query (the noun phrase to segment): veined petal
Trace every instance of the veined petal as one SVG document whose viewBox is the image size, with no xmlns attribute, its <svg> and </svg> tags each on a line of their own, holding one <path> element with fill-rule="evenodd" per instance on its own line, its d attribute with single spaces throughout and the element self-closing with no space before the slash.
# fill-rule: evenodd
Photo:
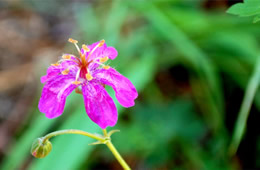
<svg viewBox="0 0 260 170">
<path fill-rule="evenodd" d="M 96 44 L 97 46 L 99 42 L 96 42 L 90 45 L 88 45 L 88 47 L 90 50 L 89 52 L 85 52 L 85 56 L 88 57 L 88 56 L 92 51 L 92 54 L 90 56 L 89 60 L 93 60 L 97 58 L 100 58 L 107 57 L 113 60 L 114 59 L 116 58 L 118 54 L 117 50 L 113 47 L 107 47 L 106 43 L 102 44 L 104 45 L 100 47 L 97 47 L 94 51 L 93 53 L 92 50 L 96 47 Z M 84 49 L 81 49 L 82 54 L 84 51 Z"/>
<path fill-rule="evenodd" d="M 67 55 L 71 58 L 69 59 L 64 59 L 64 61 L 62 61 L 60 65 L 61 65 L 62 69 L 65 69 L 69 67 L 75 67 L 79 64 L 77 64 L 78 60 L 75 56 L 68 54 Z"/>
<path fill-rule="evenodd" d="M 113 47 L 109 47 L 105 48 L 103 52 L 103 56 L 107 56 L 108 58 L 112 59 L 112 60 L 116 58 L 118 54 L 117 50 Z"/>
<path fill-rule="evenodd" d="M 71 59 L 63 61 L 59 64 L 56 66 L 51 65 L 47 70 L 47 74 L 46 75 L 41 77 L 41 83 L 45 83 L 46 81 L 50 80 L 58 75 L 63 71 L 67 69 L 69 69 L 69 75 L 75 76 L 79 68 L 76 62 L 77 62 L 77 61 L 76 57 L 72 56 L 71 57 L 70 55 Z"/>
<path fill-rule="evenodd" d="M 107 69 L 109 70 L 103 69 L 97 70 L 94 76 L 95 77 L 101 82 L 112 87 L 115 91 L 115 94 L 117 99 L 122 106 L 126 107 L 130 107 L 134 105 L 135 104 L 134 100 L 137 98 L 138 94 L 136 89 L 129 79 L 128 79 L 122 75 L 114 69 L 112 68 Z"/>
<path fill-rule="evenodd" d="M 58 75 L 59 73 L 60 75 L 60 72 L 61 66 L 49 66 L 49 68 L 47 70 L 47 74 L 46 75 L 41 77 L 41 83 L 44 83 L 50 79 Z"/>
<path fill-rule="evenodd" d="M 86 52 L 84 53 L 86 58 L 88 58 L 88 56 L 90 56 L 88 60 L 90 61 L 93 60 L 98 57 L 101 56 L 102 52 L 104 49 L 106 45 L 105 44 L 101 47 L 97 47 L 94 51 L 94 49 L 99 43 L 100 42 L 96 42 L 92 44 L 87 46 L 88 47 L 90 51 L 88 52 Z M 82 54 L 84 51 L 83 47 L 81 50 Z"/>
<path fill-rule="evenodd" d="M 112 99 L 103 87 L 99 84 L 93 81 L 92 81 L 87 84 L 83 86 L 82 85 L 82 90 L 84 101 L 86 111 L 91 120 L 97 124 L 103 129 L 104 129 L 108 126 L 113 126 L 116 124 L 118 116 L 116 107 Z"/>
<path fill-rule="evenodd" d="M 47 82 L 44 86 L 40 100 L 38 105 L 40 112 L 45 113 L 46 117 L 50 118 L 54 118 L 61 115 L 63 112 L 65 104 L 66 98 L 77 86 L 77 85 L 71 83 L 75 81 L 75 78 L 71 76 L 58 75 L 50 81 Z"/>
</svg>

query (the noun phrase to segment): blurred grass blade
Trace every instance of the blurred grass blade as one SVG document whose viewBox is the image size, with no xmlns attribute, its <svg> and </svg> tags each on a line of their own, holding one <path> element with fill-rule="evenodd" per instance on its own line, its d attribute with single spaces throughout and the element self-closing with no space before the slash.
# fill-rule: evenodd
<svg viewBox="0 0 260 170">
<path fill-rule="evenodd" d="M 236 122 L 235 127 L 232 138 L 229 150 L 230 155 L 234 155 L 236 152 L 238 148 L 246 128 L 247 119 L 249 115 L 251 106 L 255 95 L 259 87 L 260 77 L 260 57 L 258 57 L 258 60 L 255 66 L 255 68 L 252 76 L 249 81 L 241 107 L 239 113 L 238 118 Z"/>
<path fill-rule="evenodd" d="M 162 11 L 167 11 L 165 10 L 161 10 L 154 5 L 149 3 L 149 5 L 145 4 L 145 6 L 139 5 L 143 3 L 131 3 L 135 8 L 143 12 L 149 21 L 151 22 L 155 29 L 159 31 L 163 38 L 170 41 L 177 49 L 181 53 L 182 53 L 184 58 L 192 65 L 199 76 L 202 82 L 206 81 L 206 88 L 202 88 L 204 94 L 208 99 L 206 100 L 210 106 L 211 109 L 207 111 L 206 115 L 205 115 L 208 120 L 209 125 L 212 129 L 217 130 L 221 126 L 223 109 L 222 98 L 221 94 L 222 94 L 220 86 L 220 81 L 214 69 L 215 68 L 206 55 L 173 23 L 169 19 Z M 169 48 L 171 48 L 171 44 L 168 44 Z"/>
<path fill-rule="evenodd" d="M 122 28 L 123 27 L 121 27 L 126 19 L 127 14 L 129 11 L 127 7 L 124 3 L 123 1 L 118 0 L 114 0 L 108 16 L 106 16 L 105 21 L 105 26 L 100 33 L 100 36 L 108 37 L 110 38 L 110 45 L 113 45 L 119 40 L 120 32 Z M 102 38 L 104 37 L 100 37 Z"/>
<path fill-rule="evenodd" d="M 35 113 L 40 115 L 35 119 L 32 123 L 29 129 L 25 132 L 24 133 L 22 137 L 18 140 L 16 142 L 13 146 L 9 155 L 6 159 L 2 161 L 2 166 L 1 164 L 0 169 L 19 169 L 23 163 L 30 155 L 30 150 L 32 142 L 38 137 L 46 132 L 51 125 L 55 123 L 56 119 L 50 120 L 42 116 L 44 115 L 38 112 L 37 112 Z"/>
<path fill-rule="evenodd" d="M 0 167 L 0 169 L 19 169 L 28 158 L 31 157 L 30 153 L 30 149 L 33 141 L 37 138 L 43 136 L 48 132 L 49 128 L 55 124 L 58 120 L 59 119 L 49 119 L 44 116 L 44 114 L 40 113 L 37 107 L 37 110 L 33 110 L 33 114 L 37 114 L 37 116 L 33 119 L 31 124 L 26 131 L 24 131 L 22 136 L 13 144 L 10 152 L 8 157 L 2 161 L 2 163 Z M 73 103 L 77 103 L 78 101 L 79 100 L 73 97 L 69 97 L 67 101 L 67 105 L 73 105 Z M 65 109 L 65 114 L 69 111 L 74 110 L 67 107 Z"/>
<path fill-rule="evenodd" d="M 98 36 L 100 31 L 102 30 L 99 25 L 100 25 L 98 18 L 93 8 L 92 4 L 88 3 L 90 4 L 80 6 L 80 7 L 77 5 L 75 5 L 75 11 L 79 11 L 77 12 L 75 12 L 76 22 L 77 26 L 78 24 L 78 30 L 76 31 L 82 32 L 83 39 L 90 40 L 90 38 L 96 37 Z"/>
</svg>

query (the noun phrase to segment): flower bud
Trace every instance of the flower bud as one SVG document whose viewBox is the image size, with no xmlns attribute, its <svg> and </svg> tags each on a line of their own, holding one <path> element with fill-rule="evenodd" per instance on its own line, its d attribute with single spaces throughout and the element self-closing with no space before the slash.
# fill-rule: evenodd
<svg viewBox="0 0 260 170">
<path fill-rule="evenodd" d="M 50 141 L 48 140 L 46 140 L 43 144 L 43 138 L 37 138 L 33 143 L 31 149 L 31 153 L 34 157 L 39 158 L 43 158 L 47 156 L 51 151 L 52 149 L 52 145 Z"/>
</svg>

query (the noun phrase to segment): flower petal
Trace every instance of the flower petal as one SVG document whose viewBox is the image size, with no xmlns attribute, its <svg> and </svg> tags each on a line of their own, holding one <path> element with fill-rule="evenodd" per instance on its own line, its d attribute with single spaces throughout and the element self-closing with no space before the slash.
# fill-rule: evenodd
<svg viewBox="0 0 260 170">
<path fill-rule="evenodd" d="M 109 70 L 103 69 L 97 70 L 97 72 L 92 76 L 94 77 L 101 82 L 112 87 L 115 91 L 115 94 L 117 99 L 122 106 L 126 107 L 130 107 L 134 105 L 135 104 L 134 100 L 137 98 L 138 94 L 136 89 L 129 79 L 128 79 L 122 75 L 114 69 L 112 68 L 107 69 Z"/>
<path fill-rule="evenodd" d="M 107 56 L 108 58 L 112 59 L 112 60 L 116 58 L 118 54 L 117 50 L 113 47 L 109 47 L 105 48 L 105 50 L 103 52 L 103 56 Z"/>
<path fill-rule="evenodd" d="M 47 81 L 47 82 L 44 86 L 40 100 L 38 105 L 40 112 L 45 113 L 46 117 L 50 118 L 54 118 L 61 115 L 64 109 L 66 98 L 77 86 L 77 85 L 71 83 L 76 80 L 75 79 L 74 77 L 70 76 L 58 75 L 50 81 Z"/>
<path fill-rule="evenodd" d="M 45 83 L 45 82 L 50 80 L 58 75 L 63 71 L 67 69 L 71 70 L 69 72 L 70 75 L 76 75 L 77 72 L 79 68 L 77 65 L 76 61 L 77 59 L 73 55 L 67 54 L 71 56 L 71 59 L 66 60 L 61 62 L 61 63 L 56 66 L 51 65 L 47 70 L 47 74 L 46 75 L 41 77 L 41 83 Z"/>
<path fill-rule="evenodd" d="M 78 61 L 77 57 L 74 56 L 70 54 L 64 54 L 67 55 L 71 58 L 69 59 L 63 59 L 65 60 L 60 63 L 60 64 L 63 70 L 69 68 L 74 68 L 74 69 L 78 67 Z"/>
<path fill-rule="evenodd" d="M 89 55 L 89 57 L 88 61 L 94 60 L 96 58 L 100 56 L 101 56 L 101 54 L 104 49 L 106 45 L 105 43 L 102 47 L 97 47 L 94 52 L 93 50 L 99 43 L 100 42 L 96 42 L 90 45 L 87 45 L 87 47 L 88 47 L 90 51 L 88 53 L 87 51 L 86 53 L 84 49 L 82 47 L 81 52 L 84 53 L 85 52 L 85 58 L 86 57 L 87 59 Z"/>
<path fill-rule="evenodd" d="M 107 57 L 113 60 L 114 59 L 116 58 L 118 54 L 117 50 L 113 47 L 107 47 L 106 43 L 104 43 L 103 46 L 99 47 L 98 46 L 95 50 L 90 56 L 89 60 L 93 60 L 97 58 L 100 58 Z M 89 53 L 94 49 L 99 42 L 96 42 L 90 45 L 88 45 L 88 47 L 90 50 L 90 51 L 85 53 L 85 56 L 88 57 Z M 84 53 L 84 49 L 82 47 L 81 52 Z"/>
<path fill-rule="evenodd" d="M 85 106 L 86 111 L 91 120 L 97 124 L 103 129 L 104 129 L 108 126 L 113 126 L 116 124 L 118 116 L 117 115 L 117 110 L 115 105 L 112 99 L 101 85 L 93 81 L 92 81 L 87 84 L 83 86 L 82 85 L 82 90 Z"/>
<path fill-rule="evenodd" d="M 47 74 L 46 75 L 41 77 L 41 83 L 44 83 L 50 79 L 58 75 L 59 73 L 60 75 L 60 72 L 61 66 L 50 66 L 47 70 Z"/>
</svg>

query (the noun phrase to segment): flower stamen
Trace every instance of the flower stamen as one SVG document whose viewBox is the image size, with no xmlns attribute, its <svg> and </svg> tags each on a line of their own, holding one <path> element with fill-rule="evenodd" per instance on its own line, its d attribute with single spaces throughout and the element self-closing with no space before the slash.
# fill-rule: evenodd
<svg viewBox="0 0 260 170">
<path fill-rule="evenodd" d="M 71 43 L 75 43 L 73 44 L 78 43 L 78 41 L 71 38 L 70 38 L 67 40 Z"/>
<path fill-rule="evenodd" d="M 64 75 L 67 75 L 68 74 L 70 70 L 68 68 L 66 69 L 61 72 L 63 76 Z"/>
<path fill-rule="evenodd" d="M 69 42 L 74 44 L 78 52 L 80 53 L 80 50 L 77 44 L 78 42 L 78 41 L 71 38 L 69 38 L 68 41 Z"/>
<path fill-rule="evenodd" d="M 100 47 L 102 47 L 104 45 L 105 41 L 104 39 L 100 41 L 98 45 Z"/>
<path fill-rule="evenodd" d="M 56 64 L 51 64 L 51 66 L 59 66 L 61 64 L 58 63 L 54 63 Z"/>
<path fill-rule="evenodd" d="M 100 58 L 100 62 L 103 63 L 107 61 L 108 61 L 109 58 L 106 56 L 107 57 Z"/>
<path fill-rule="evenodd" d="M 73 82 L 72 83 L 72 84 L 77 85 L 81 84 L 81 82 L 79 81 L 75 81 Z"/>
<path fill-rule="evenodd" d="M 80 55 L 81 61 L 83 66 L 86 66 L 87 65 L 87 61 L 85 55 L 85 54 L 80 53 Z"/>
<path fill-rule="evenodd" d="M 93 78 L 91 74 L 87 73 L 85 76 L 88 81 L 91 81 Z"/>
<path fill-rule="evenodd" d="M 108 65 L 104 65 L 104 64 L 100 62 L 94 61 L 93 63 L 99 64 L 101 66 L 105 69 L 109 69 L 111 67 Z"/>
<path fill-rule="evenodd" d="M 91 51 L 88 55 L 87 60 L 87 62 L 90 57 L 92 53 L 93 54 L 95 50 L 99 47 L 102 47 L 104 45 L 105 41 L 104 39 L 100 41 Z"/>
<path fill-rule="evenodd" d="M 83 44 L 82 47 L 86 52 L 89 52 L 91 50 L 86 46 L 88 45 Z"/>
<path fill-rule="evenodd" d="M 107 65 L 104 65 L 103 68 L 107 70 L 108 69 L 111 67 Z"/>
<path fill-rule="evenodd" d="M 71 59 L 71 56 L 67 54 L 66 54 L 62 55 L 63 60 L 64 59 L 68 59 L 67 60 Z"/>
<path fill-rule="evenodd" d="M 81 69 L 79 69 L 76 74 L 76 80 L 74 81 L 77 81 L 79 77 Z"/>
</svg>

